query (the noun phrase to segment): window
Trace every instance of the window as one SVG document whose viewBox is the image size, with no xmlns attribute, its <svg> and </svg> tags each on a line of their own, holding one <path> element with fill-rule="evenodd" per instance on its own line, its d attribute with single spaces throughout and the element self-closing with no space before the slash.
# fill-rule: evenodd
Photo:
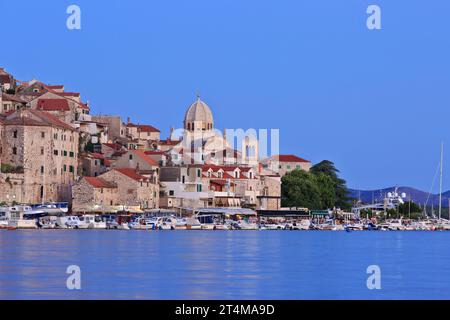
<svg viewBox="0 0 450 320">
<path fill-rule="evenodd" d="M 13 138 L 17 138 L 18 134 L 16 129 L 13 133 Z"/>
<path fill-rule="evenodd" d="M 287 170 L 290 170 L 291 168 L 290 164 L 289 166 L 288 164 L 286 167 Z"/>
<path fill-rule="evenodd" d="M 45 138 L 45 132 L 41 132 L 41 138 Z"/>
<path fill-rule="evenodd" d="M 301 166 L 299 165 L 297 165 L 296 168 L 297 170 L 301 170 Z"/>
<path fill-rule="evenodd" d="M 15 147 L 12 148 L 12 152 L 15 156 L 17 153 L 17 148 Z"/>
<path fill-rule="evenodd" d="M 184 185 L 185 181 L 185 176 L 183 174 L 182 178 L 182 182 Z"/>
<path fill-rule="evenodd" d="M 41 166 L 41 171 L 40 169 L 42 175 L 43 173 L 44 175 L 45 168 L 44 170 L 44 166 Z"/>
<path fill-rule="evenodd" d="M 169 190 L 169 196 L 174 196 L 174 190 Z"/>
<path fill-rule="evenodd" d="M 197 177 L 201 177 L 201 169 L 198 169 L 197 172 Z"/>
<path fill-rule="evenodd" d="M 74 157 L 74 152 L 70 151 L 72 152 L 69 152 L 69 156 L 72 157 Z"/>
<path fill-rule="evenodd" d="M 202 192 L 202 186 L 203 185 L 199 184 L 197 186 L 197 192 Z"/>
<path fill-rule="evenodd" d="M 41 147 L 41 151 L 40 149 L 41 155 L 44 155 L 44 147 Z"/>
<path fill-rule="evenodd" d="M 55 140 L 58 139 L 58 134 L 56 133 L 54 133 L 54 138 Z"/>
<path fill-rule="evenodd" d="M 67 170 L 67 165 L 64 165 L 63 167 L 63 171 L 66 172 Z"/>
<path fill-rule="evenodd" d="M 129 156 L 129 160 L 133 160 L 133 155 L 131 153 Z"/>
<path fill-rule="evenodd" d="M 70 165 L 69 168 L 69 172 L 74 173 L 74 166 Z"/>
<path fill-rule="evenodd" d="M 67 156 L 67 151 L 64 150 L 63 153 L 64 156 Z"/>
</svg>

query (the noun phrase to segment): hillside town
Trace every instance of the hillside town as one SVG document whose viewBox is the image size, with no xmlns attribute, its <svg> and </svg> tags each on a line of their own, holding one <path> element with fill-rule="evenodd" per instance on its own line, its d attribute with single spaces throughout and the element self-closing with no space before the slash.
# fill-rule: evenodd
<svg viewBox="0 0 450 320">
<path fill-rule="evenodd" d="M 187 108 L 181 130 L 171 128 L 169 137 L 162 137 L 161 132 L 154 123 L 144 123 L 139 119 L 122 118 L 118 115 L 96 115 L 93 107 L 83 99 L 80 93 L 66 91 L 64 84 L 47 84 L 37 80 L 21 81 L 0 67 L 0 131 L 1 143 L 0 202 L 4 205 L 21 204 L 25 205 L 67 203 L 71 213 L 80 213 L 110 214 L 120 212 L 143 212 L 156 209 L 167 209 L 182 214 L 190 214 L 195 210 L 207 208 L 247 208 L 253 210 L 277 211 L 281 209 L 281 176 L 297 169 L 308 171 L 311 167 L 311 162 L 295 155 L 273 155 L 262 158 L 259 154 L 259 140 L 253 135 L 243 135 L 236 145 L 227 139 L 226 129 L 222 135 L 215 127 L 212 109 L 198 96 Z"/>
</svg>

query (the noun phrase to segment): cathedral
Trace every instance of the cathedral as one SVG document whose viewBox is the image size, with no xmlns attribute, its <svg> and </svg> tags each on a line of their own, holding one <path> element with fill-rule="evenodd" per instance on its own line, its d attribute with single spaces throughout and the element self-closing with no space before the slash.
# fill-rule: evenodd
<svg viewBox="0 0 450 320">
<path fill-rule="evenodd" d="M 179 145 L 174 150 L 181 151 L 182 156 L 179 160 L 187 164 L 205 164 L 224 165 L 233 164 L 237 165 L 258 166 L 258 150 L 259 145 L 256 132 L 233 129 L 227 129 L 222 132 L 214 127 L 214 121 L 213 114 L 209 106 L 197 96 L 196 101 L 190 105 L 185 114 L 182 133 L 178 132 L 180 141 Z M 171 139 L 177 139 L 172 136 Z"/>
</svg>

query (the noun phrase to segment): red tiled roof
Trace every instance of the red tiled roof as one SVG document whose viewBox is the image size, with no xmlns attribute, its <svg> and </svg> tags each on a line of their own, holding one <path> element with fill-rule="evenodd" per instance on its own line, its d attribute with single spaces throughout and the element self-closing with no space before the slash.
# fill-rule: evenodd
<svg viewBox="0 0 450 320">
<path fill-rule="evenodd" d="M 73 131 L 76 131 L 73 127 L 66 123 L 62 121 L 57 117 L 47 112 L 40 111 L 36 110 L 29 109 L 28 111 L 38 116 L 42 119 L 44 119 L 47 121 L 51 124 L 55 126 L 63 127 L 65 129 Z"/>
<path fill-rule="evenodd" d="M 116 168 L 112 170 L 114 170 L 136 181 L 146 181 L 149 179 L 145 177 L 136 172 L 136 170 L 131 168 Z"/>
<path fill-rule="evenodd" d="M 62 128 L 68 130 L 75 131 L 75 129 L 66 123 L 62 121 L 55 116 L 47 112 L 36 110 L 31 109 L 22 110 L 16 111 L 9 115 L 7 119 L 5 119 L 5 125 L 18 125 L 41 126 L 54 126 Z M 19 112 L 23 114 L 20 116 L 13 117 L 13 114 Z M 32 115 L 38 119 L 31 118 Z M 28 113 L 32 114 L 31 115 L 27 114 Z"/>
<path fill-rule="evenodd" d="M 71 97 L 80 97 L 80 93 L 70 92 L 58 92 L 59 95 Z"/>
<path fill-rule="evenodd" d="M 162 155 L 166 153 L 166 152 L 159 150 L 153 150 L 149 151 L 145 151 L 144 153 L 147 155 Z"/>
<path fill-rule="evenodd" d="M 3 74 L 5 75 L 0 75 L 0 84 L 10 83 L 11 81 L 11 76 L 9 75 Z"/>
<path fill-rule="evenodd" d="M 307 160 L 299 157 L 295 155 L 278 155 L 278 156 L 274 156 L 275 160 L 278 157 L 279 161 L 282 162 L 311 162 Z"/>
<path fill-rule="evenodd" d="M 159 143 L 162 145 L 176 145 L 180 143 L 180 141 L 176 140 L 167 139 L 165 140 L 161 140 Z"/>
<path fill-rule="evenodd" d="M 37 107 L 39 110 L 46 111 L 70 111 L 70 108 L 67 100 L 65 99 L 39 99 L 38 102 Z"/>
<path fill-rule="evenodd" d="M 103 143 L 104 146 L 105 144 L 105 146 L 115 150 L 117 150 L 117 151 L 122 149 L 122 146 L 116 143 Z"/>
<path fill-rule="evenodd" d="M 85 180 L 91 185 L 95 188 L 117 188 L 117 185 L 98 177 L 84 177 Z"/>
<path fill-rule="evenodd" d="M 150 125 L 141 125 L 130 123 L 125 126 L 129 127 L 133 127 L 137 128 L 140 132 L 160 132 L 160 130 Z"/>
<path fill-rule="evenodd" d="M 47 85 L 48 88 L 53 89 L 64 89 L 64 85 Z"/>
<path fill-rule="evenodd" d="M 104 155 L 100 153 L 88 153 L 88 157 L 89 156 L 95 159 L 104 159 Z"/>
<path fill-rule="evenodd" d="M 210 182 L 211 183 L 223 186 L 227 185 L 228 182 L 226 180 L 222 179 L 211 179 Z M 230 182 L 231 185 L 233 185 L 236 183 Z"/>
<path fill-rule="evenodd" d="M 6 93 L 2 93 L 2 100 L 5 101 L 10 101 L 22 103 L 26 103 L 26 101 L 15 95 L 11 95 Z"/>
<path fill-rule="evenodd" d="M 150 165 L 153 166 L 158 166 L 159 164 L 153 159 L 147 155 L 143 151 L 139 150 L 131 150 L 129 151 L 139 157 Z"/>
</svg>

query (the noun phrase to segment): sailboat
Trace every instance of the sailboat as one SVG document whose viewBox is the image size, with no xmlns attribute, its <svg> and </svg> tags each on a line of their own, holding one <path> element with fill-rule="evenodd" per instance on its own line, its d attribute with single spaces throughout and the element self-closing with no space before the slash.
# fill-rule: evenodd
<svg viewBox="0 0 450 320">
<path fill-rule="evenodd" d="M 440 166 L 440 170 L 439 191 L 439 199 L 438 220 L 438 225 L 439 229 L 448 230 L 450 230 L 450 220 L 448 219 L 443 219 L 442 216 L 442 193 L 443 173 L 443 156 L 444 146 L 442 142 L 441 145 Z"/>
</svg>

